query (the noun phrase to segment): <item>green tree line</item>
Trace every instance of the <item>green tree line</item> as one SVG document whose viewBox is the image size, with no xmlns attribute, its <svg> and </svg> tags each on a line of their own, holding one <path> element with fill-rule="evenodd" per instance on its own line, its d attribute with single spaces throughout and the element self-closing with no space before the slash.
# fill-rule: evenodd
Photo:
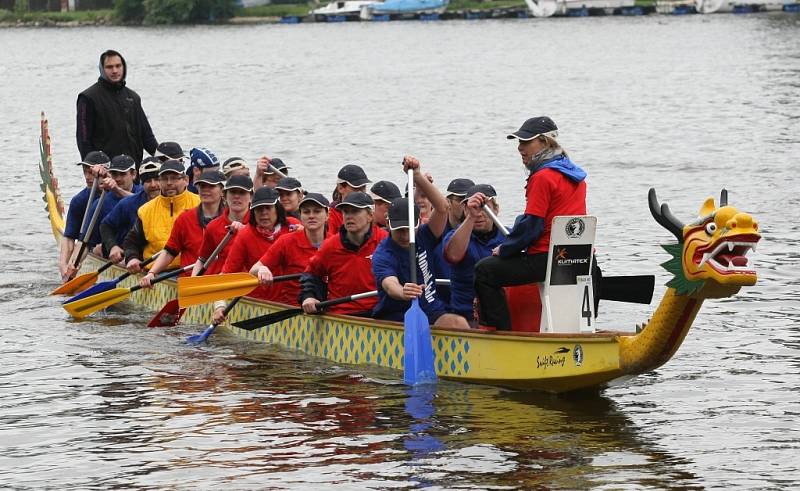
<svg viewBox="0 0 800 491">
<path fill-rule="evenodd" d="M 227 20 L 235 14 L 237 9 L 237 0 L 114 0 L 115 16 L 124 23 L 137 24 L 171 24 L 217 22 Z"/>
</svg>

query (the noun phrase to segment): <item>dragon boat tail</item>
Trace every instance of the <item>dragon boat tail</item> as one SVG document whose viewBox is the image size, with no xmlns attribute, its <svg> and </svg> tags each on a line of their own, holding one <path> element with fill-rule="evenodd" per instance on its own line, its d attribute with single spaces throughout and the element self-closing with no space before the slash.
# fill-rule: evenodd
<svg viewBox="0 0 800 491">
<path fill-rule="evenodd" d="M 718 205 L 712 197 L 703 202 L 698 219 L 684 225 L 673 216 L 666 204 L 659 204 L 655 192 L 650 190 L 649 207 L 655 219 L 677 239 L 677 243 L 663 246 L 671 258 L 662 265 L 675 276 L 667 283 L 667 290 L 652 316 L 637 333 L 635 324 L 627 331 L 607 331 L 588 333 L 488 332 L 480 330 L 449 329 L 431 326 L 437 376 L 450 380 L 556 393 L 607 386 L 616 380 L 650 371 L 669 361 L 681 345 L 705 299 L 722 298 L 736 294 L 741 287 L 755 285 L 756 274 L 747 255 L 760 239 L 757 222 L 748 214 L 727 204 L 727 193 L 723 191 Z M 265 343 L 343 364 L 380 366 L 401 371 L 403 367 L 403 326 L 399 323 L 341 315 L 298 316 L 248 332 L 225 323 L 218 331 L 258 343 Z M 60 242 L 64 224 L 64 208 L 53 171 L 47 122 L 42 114 L 41 164 L 42 188 L 54 236 Z M 136 291 L 129 297 L 132 302 L 154 311 L 177 296 L 175 281 L 164 281 L 153 289 Z M 229 314 L 229 323 L 286 309 L 286 305 L 245 298 Z M 212 312 L 211 305 L 189 307 L 183 318 L 184 323 L 210 324 Z M 97 270 L 105 261 L 90 255 L 83 264 L 83 272 Z M 110 280 L 124 271 L 115 265 L 101 275 Z M 118 286 L 133 286 L 139 279 L 131 276 Z"/>
</svg>

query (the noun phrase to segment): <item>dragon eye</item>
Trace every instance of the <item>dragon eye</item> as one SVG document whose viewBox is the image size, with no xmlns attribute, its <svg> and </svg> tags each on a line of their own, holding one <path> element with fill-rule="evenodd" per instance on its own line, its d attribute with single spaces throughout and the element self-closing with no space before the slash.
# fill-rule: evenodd
<svg viewBox="0 0 800 491">
<path fill-rule="evenodd" d="M 712 221 L 707 224 L 705 228 L 706 232 L 710 235 L 713 235 L 717 229 L 716 223 Z"/>
</svg>

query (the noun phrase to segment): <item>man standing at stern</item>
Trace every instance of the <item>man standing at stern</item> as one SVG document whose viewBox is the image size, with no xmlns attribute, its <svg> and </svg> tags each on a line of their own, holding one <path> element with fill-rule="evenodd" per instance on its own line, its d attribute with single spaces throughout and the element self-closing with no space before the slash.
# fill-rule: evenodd
<svg viewBox="0 0 800 491">
<path fill-rule="evenodd" d="M 113 50 L 108 50 L 100 55 L 100 76 L 97 82 L 79 94 L 77 101 L 77 127 L 76 136 L 78 149 L 82 158 L 92 151 L 100 150 L 109 155 L 127 154 L 135 160 L 137 168 L 142 159 L 144 149 L 152 154 L 156 151 L 157 142 L 141 104 L 139 95 L 126 86 L 127 65 L 121 54 Z"/>
</svg>

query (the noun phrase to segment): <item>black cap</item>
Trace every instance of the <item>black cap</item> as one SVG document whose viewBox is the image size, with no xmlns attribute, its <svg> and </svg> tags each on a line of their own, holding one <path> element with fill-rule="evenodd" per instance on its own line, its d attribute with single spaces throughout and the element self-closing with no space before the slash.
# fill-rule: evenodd
<svg viewBox="0 0 800 491">
<path fill-rule="evenodd" d="M 77 163 L 77 165 L 84 165 L 88 166 L 99 165 L 103 165 L 108 166 L 110 162 L 110 159 L 107 154 L 102 151 L 93 151 L 88 153 L 82 161 Z"/>
<path fill-rule="evenodd" d="M 342 207 L 347 206 L 364 209 L 368 208 L 370 209 L 374 209 L 374 200 L 367 194 L 363 192 L 350 192 L 344 200 L 336 205 L 337 209 Z"/>
<path fill-rule="evenodd" d="M 109 171 L 118 172 L 123 173 L 136 168 L 136 164 L 132 157 L 124 154 L 114 156 L 109 167 Z"/>
<path fill-rule="evenodd" d="M 388 213 L 389 226 L 390 230 L 395 230 L 409 227 L 409 216 L 408 209 L 409 203 L 408 198 L 396 198 L 391 203 Z M 419 221 L 420 209 L 414 204 L 414 227 Z"/>
<path fill-rule="evenodd" d="M 176 142 L 166 141 L 168 142 L 162 142 L 158 144 L 156 151 L 154 154 L 155 157 L 168 157 L 171 159 L 179 159 L 186 156 L 183 151 L 180 145 Z"/>
<path fill-rule="evenodd" d="M 287 191 L 302 191 L 302 185 L 298 179 L 288 176 L 280 179 L 275 187 L 277 189 Z"/>
<path fill-rule="evenodd" d="M 393 182 L 382 180 L 373 184 L 370 189 L 370 192 L 373 198 L 381 200 L 387 203 L 391 203 L 396 198 L 403 197 L 399 189 Z"/>
<path fill-rule="evenodd" d="M 523 141 L 529 141 L 541 135 L 557 138 L 558 132 L 558 128 L 551 118 L 543 116 L 527 119 L 520 128 L 520 129 L 513 133 L 507 135 L 507 139 L 514 139 L 516 138 Z"/>
<path fill-rule="evenodd" d="M 235 188 L 243 190 L 249 192 L 253 192 L 253 181 L 249 176 L 245 175 L 235 175 L 228 178 L 225 184 L 224 190 L 234 189 Z"/>
<path fill-rule="evenodd" d="M 339 170 L 337 175 L 338 181 L 346 183 L 355 188 L 363 186 L 371 181 L 367 177 L 365 172 L 360 166 L 353 164 L 347 164 Z"/>
<path fill-rule="evenodd" d="M 217 170 L 206 170 L 201 173 L 201 175 L 195 180 L 195 184 L 204 183 L 211 185 L 222 185 L 225 181 L 225 177 L 223 173 Z"/>
<path fill-rule="evenodd" d="M 153 157 L 146 157 L 142 162 L 139 168 L 139 176 L 141 181 L 145 181 L 149 179 L 158 177 L 158 172 L 161 166 L 161 162 L 157 158 Z"/>
<path fill-rule="evenodd" d="M 185 175 L 185 168 L 183 163 L 180 160 L 170 159 L 163 162 L 159 170 L 158 175 L 160 176 L 168 172 L 172 172 Z"/>
<path fill-rule="evenodd" d="M 329 208 L 330 203 L 326 197 L 319 193 L 307 193 L 299 203 L 299 207 L 302 207 L 304 203 L 311 202 L 315 203 L 324 208 Z"/>
<path fill-rule="evenodd" d="M 464 198 L 462 202 L 467 200 L 474 195 L 479 192 L 483 194 L 488 198 L 494 199 L 497 195 L 495 190 L 492 185 L 486 184 L 477 184 L 468 189 Z"/>
<path fill-rule="evenodd" d="M 289 167 L 279 158 L 270 158 L 270 165 L 282 173 L 286 174 Z M 266 171 L 266 174 L 272 174 L 274 173 L 269 166 Z"/>
<path fill-rule="evenodd" d="M 269 187 L 261 187 L 254 193 L 252 201 L 250 207 L 251 210 L 259 206 L 271 205 L 275 205 L 279 200 L 279 196 L 278 192 L 274 189 Z"/>
<path fill-rule="evenodd" d="M 464 197 L 469 189 L 476 184 L 471 180 L 466 178 L 456 178 L 451 181 L 447 188 L 448 196 L 455 195 L 460 197 Z"/>
<path fill-rule="evenodd" d="M 240 157 L 233 157 L 224 161 L 222 168 L 223 171 L 226 175 L 233 171 L 237 169 L 244 168 L 248 168 L 246 162 Z"/>
</svg>

